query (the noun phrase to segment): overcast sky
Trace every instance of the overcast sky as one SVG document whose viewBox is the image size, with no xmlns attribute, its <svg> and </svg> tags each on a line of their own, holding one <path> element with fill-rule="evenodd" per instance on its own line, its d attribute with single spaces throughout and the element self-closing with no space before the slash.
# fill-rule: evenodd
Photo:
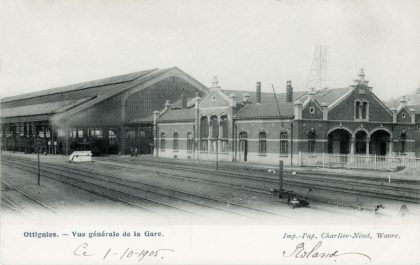
<svg viewBox="0 0 420 265">
<path fill-rule="evenodd" d="M 152 68 L 179 67 L 206 85 L 210 85 L 213 76 L 217 75 L 222 88 L 233 89 L 254 90 L 256 81 L 262 81 L 263 91 L 271 91 L 271 83 L 280 92 L 285 91 L 286 80 L 291 80 L 296 90 L 305 90 L 316 44 L 326 46 L 328 53 L 327 80 L 329 87 L 343 87 L 353 84 L 359 69 L 363 67 L 374 92 L 381 98 L 397 97 L 415 90 L 420 84 L 420 1 L 268 1 L 176 1 L 150 1 L 35 1 L 1 0 L 0 5 L 0 97 L 13 95 Z"/>
</svg>

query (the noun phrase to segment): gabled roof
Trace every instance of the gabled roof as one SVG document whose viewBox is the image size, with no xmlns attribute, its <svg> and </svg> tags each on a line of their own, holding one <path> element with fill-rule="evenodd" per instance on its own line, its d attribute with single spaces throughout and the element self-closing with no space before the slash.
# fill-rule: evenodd
<svg viewBox="0 0 420 265">
<path fill-rule="evenodd" d="M 329 107 L 337 102 L 339 99 L 352 91 L 352 87 L 343 87 L 345 88 L 340 88 L 324 89 L 315 91 L 314 99 L 320 104 L 324 103 Z M 303 102 L 304 102 L 308 99 L 309 95 L 310 94 L 306 93 L 299 99 Z"/>
<path fill-rule="evenodd" d="M 408 100 L 407 105 L 409 109 L 412 108 L 414 109 L 416 114 L 420 114 L 420 94 L 414 94 L 406 96 L 407 100 Z"/>
<path fill-rule="evenodd" d="M 155 71 L 158 69 L 151 69 L 123 75 L 114 76 L 97 80 L 79 83 L 55 88 L 42 90 L 40 91 L 23 94 L 4 98 L 1 99 L 1 102 L 8 102 L 18 100 L 43 96 L 60 93 L 72 91 L 88 89 L 118 84 L 127 83 L 139 78 L 153 71 Z"/>
<path fill-rule="evenodd" d="M 251 102 L 255 102 L 256 98 L 256 91 L 233 90 L 228 90 L 222 89 L 220 90 L 225 93 L 228 97 L 231 94 L 235 94 L 238 102 L 241 102 L 245 94 L 246 94 L 250 95 L 251 99 L 250 98 Z M 276 103 L 274 96 L 274 93 L 268 92 L 261 92 L 261 102 L 268 103 Z M 286 93 L 276 93 L 276 94 L 279 104 L 285 103 L 286 101 Z M 291 101 L 296 101 L 296 100 L 301 98 L 306 92 L 304 91 L 294 91 L 293 94 L 293 100 Z"/>
<path fill-rule="evenodd" d="M 47 114 L 51 114 L 60 113 L 85 102 L 91 99 L 91 97 L 86 97 L 88 98 L 83 98 L 75 100 L 69 100 L 52 102 L 22 106 L 4 109 L 1 110 L 1 117 L 4 118 L 14 117 L 27 116 Z"/>
<path fill-rule="evenodd" d="M 266 92 L 261 92 L 261 103 L 256 103 L 256 91 L 225 90 L 221 90 L 227 95 L 234 94 L 237 96 L 237 101 L 239 104 L 246 93 L 250 96 L 250 103 L 244 104 L 236 114 L 236 118 L 240 119 L 253 118 L 272 118 L 285 117 L 289 117 L 293 116 L 294 111 L 293 106 L 294 101 L 301 98 L 306 92 L 300 91 L 293 92 L 293 102 L 286 102 L 286 93 L 276 93 L 278 104 L 278 106 L 275 98 L 274 93 Z M 280 108 L 280 116 L 279 113 L 278 108 Z"/>
<path fill-rule="evenodd" d="M 238 112 L 235 117 L 239 119 L 254 118 L 270 118 L 289 117 L 293 117 L 294 113 L 293 104 L 292 102 L 287 102 L 279 103 L 279 106 L 275 103 L 269 102 L 271 103 L 267 103 L 255 104 L 253 103 L 244 105 Z M 280 110 L 280 116 L 279 113 L 279 108 Z"/>
<path fill-rule="evenodd" d="M 177 122 L 194 121 L 195 119 L 195 111 L 194 104 L 192 107 L 184 108 L 172 108 L 168 110 L 163 110 L 161 111 L 161 115 L 159 117 L 159 122 Z M 154 121 L 154 115 L 152 114 L 144 118 L 132 120 L 130 123 L 150 123 Z"/>
<path fill-rule="evenodd" d="M 171 104 L 172 108 L 173 109 L 178 108 L 182 108 L 182 99 L 180 99 L 176 101 Z M 190 97 L 192 98 L 187 98 L 187 108 L 189 108 L 195 105 L 195 97 Z"/>
<path fill-rule="evenodd" d="M 159 118 L 159 122 L 172 121 L 193 121 L 195 118 L 195 108 L 188 108 L 184 109 L 180 108 L 182 109 L 171 109 L 167 111 L 164 112 Z"/>
<path fill-rule="evenodd" d="M 140 90 L 145 88 L 160 78 L 176 75 L 184 77 L 204 92 L 208 91 L 206 87 L 177 67 L 163 69 L 154 69 L 92 81 L 77 84 L 68 86 L 50 89 L 2 99 L 2 108 L 0 114 L 3 122 L 7 117 L 8 120 L 24 116 L 32 116 L 31 119 L 35 118 L 34 115 L 45 115 L 49 116 L 53 115 L 54 120 L 71 117 L 75 114 L 82 111 L 132 88 Z M 48 97 L 55 94 L 56 96 Z"/>
<path fill-rule="evenodd" d="M 109 93 L 99 95 L 95 98 L 70 110 L 65 113 L 59 114 L 54 117 L 56 119 L 61 119 L 65 116 L 69 117 L 81 111 L 91 107 L 95 105 L 124 91 L 142 83 L 149 79 L 161 74 L 166 71 L 168 71 L 171 69 L 164 69 L 160 70 L 154 70 L 143 75 L 136 79 L 129 82 L 122 83 L 117 85 L 117 84 L 111 85 L 116 87 L 108 92 Z"/>
<path fill-rule="evenodd" d="M 411 105 L 413 106 L 409 106 L 409 108 L 413 108 L 415 110 L 415 114 L 420 114 L 420 105 Z"/>
</svg>

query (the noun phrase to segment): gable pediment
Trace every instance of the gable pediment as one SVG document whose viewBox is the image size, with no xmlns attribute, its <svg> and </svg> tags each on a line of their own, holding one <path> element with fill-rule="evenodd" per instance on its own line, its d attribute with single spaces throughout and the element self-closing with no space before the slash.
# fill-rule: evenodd
<svg viewBox="0 0 420 265">
<path fill-rule="evenodd" d="M 218 89 L 212 89 L 208 95 L 201 101 L 199 106 L 203 109 L 206 108 L 219 108 L 224 107 L 228 108 L 229 106 L 229 101 L 228 96 Z"/>
<path fill-rule="evenodd" d="M 392 113 L 388 107 L 369 89 L 362 87 L 357 86 L 353 89 L 351 93 L 339 102 L 329 111 L 328 115 L 329 119 L 336 120 L 364 120 L 369 121 L 388 122 L 392 122 Z"/>
</svg>

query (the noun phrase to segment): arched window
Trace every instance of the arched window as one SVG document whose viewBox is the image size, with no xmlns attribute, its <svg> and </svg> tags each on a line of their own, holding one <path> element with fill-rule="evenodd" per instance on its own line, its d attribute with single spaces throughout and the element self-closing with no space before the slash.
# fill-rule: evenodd
<svg viewBox="0 0 420 265">
<path fill-rule="evenodd" d="M 259 153 L 262 154 L 266 154 L 267 149 L 266 148 L 266 132 L 260 132 L 259 135 Z"/>
<path fill-rule="evenodd" d="M 210 117 L 210 121 L 211 135 L 210 134 L 211 140 L 211 151 L 214 152 L 218 151 L 218 142 L 217 142 L 219 138 L 219 126 L 218 117 L 215 115 L 214 115 Z"/>
<path fill-rule="evenodd" d="M 228 119 L 227 115 L 222 115 L 220 119 L 220 125 L 222 130 L 221 141 L 221 146 L 220 151 L 223 152 L 228 152 Z"/>
<path fill-rule="evenodd" d="M 280 154 L 288 154 L 288 133 L 286 132 L 281 132 L 280 135 Z"/>
<path fill-rule="evenodd" d="M 190 131 L 188 134 L 187 132 L 187 152 L 192 152 L 193 148 L 193 135 Z"/>
<path fill-rule="evenodd" d="M 165 150 L 166 148 L 166 137 L 165 133 L 161 133 L 160 142 L 160 148 L 161 150 Z"/>
<path fill-rule="evenodd" d="M 369 113 L 369 103 L 365 101 L 356 100 L 355 105 L 355 119 L 361 120 L 365 120 L 368 119 Z"/>
<path fill-rule="evenodd" d="M 315 151 L 315 140 L 316 134 L 315 130 L 311 129 L 310 131 L 309 129 L 307 136 L 308 134 L 308 152 L 310 153 L 314 153 Z"/>
<path fill-rule="evenodd" d="M 220 121 L 221 119 L 220 125 L 222 128 L 222 133 L 221 138 L 224 139 L 228 138 L 228 119 L 227 115 L 223 115 L 222 117 L 221 115 Z"/>
<path fill-rule="evenodd" d="M 362 107 L 362 117 L 360 118 L 364 119 L 367 119 L 368 103 L 367 102 L 363 102 Z"/>
<path fill-rule="evenodd" d="M 208 151 L 208 146 L 209 128 L 208 119 L 206 116 L 202 116 L 200 120 L 200 150 L 203 151 Z"/>
<path fill-rule="evenodd" d="M 355 119 L 360 119 L 360 101 L 356 101 L 355 106 Z"/>
<path fill-rule="evenodd" d="M 173 135 L 173 150 L 178 151 L 179 147 L 178 132 L 174 132 Z"/>
<path fill-rule="evenodd" d="M 219 138 L 219 130 L 218 117 L 214 115 L 210 117 L 211 136 L 213 139 Z"/>
<path fill-rule="evenodd" d="M 400 152 L 403 153 L 407 152 L 406 151 L 406 133 L 404 130 L 401 134 L 400 138 L 401 148 Z"/>
</svg>

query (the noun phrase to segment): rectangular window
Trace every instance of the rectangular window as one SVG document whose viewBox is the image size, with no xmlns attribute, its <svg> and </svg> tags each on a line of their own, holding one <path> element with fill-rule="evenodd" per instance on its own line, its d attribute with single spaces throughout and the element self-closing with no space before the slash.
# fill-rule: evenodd
<svg viewBox="0 0 420 265">
<path fill-rule="evenodd" d="M 308 152 L 310 153 L 314 153 L 315 151 L 315 141 L 316 140 L 312 139 L 308 141 Z"/>
<path fill-rule="evenodd" d="M 192 152 L 193 150 L 193 143 L 194 145 L 192 133 L 187 133 L 187 152 Z"/>
<path fill-rule="evenodd" d="M 215 152 L 219 151 L 218 148 L 218 140 L 211 140 L 211 152 Z"/>
<path fill-rule="evenodd" d="M 203 139 L 200 141 L 201 147 L 200 145 L 200 150 L 203 151 L 207 152 L 208 150 L 208 141 L 207 139 Z"/>
<path fill-rule="evenodd" d="M 173 150 L 177 151 L 179 149 L 178 134 L 179 133 L 174 133 L 173 136 Z"/>
<path fill-rule="evenodd" d="M 401 146 L 401 153 L 405 153 L 406 151 L 406 134 L 404 133 L 405 134 L 401 134 L 400 142 Z"/>
<path fill-rule="evenodd" d="M 163 150 L 167 149 L 166 148 L 166 144 L 165 133 L 161 133 L 160 145 L 160 149 Z"/>
<path fill-rule="evenodd" d="M 259 137 L 259 153 L 262 154 L 266 154 L 267 149 L 266 148 L 266 133 L 264 132 L 260 132 Z"/>
<path fill-rule="evenodd" d="M 221 149 L 220 147 L 221 152 L 228 152 L 228 140 L 222 140 L 221 143 Z"/>
<path fill-rule="evenodd" d="M 314 131 L 309 131 L 308 134 L 308 153 L 314 153 L 315 151 L 315 142 L 316 132 Z"/>
</svg>

